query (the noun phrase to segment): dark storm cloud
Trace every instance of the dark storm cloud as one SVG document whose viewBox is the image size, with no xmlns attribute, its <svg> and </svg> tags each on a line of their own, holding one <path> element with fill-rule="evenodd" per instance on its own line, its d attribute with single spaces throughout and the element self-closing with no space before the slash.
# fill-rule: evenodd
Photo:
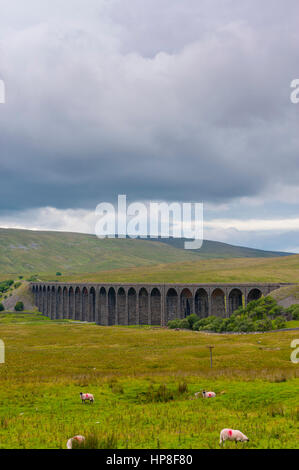
<svg viewBox="0 0 299 470">
<path fill-rule="evenodd" d="M 197 2 L 128 0 L 105 2 L 48 2 L 26 1 L 26 10 L 17 11 L 18 1 L 0 1 L 0 8 L 7 7 L 0 21 L 3 32 L 0 36 L 0 77 L 6 81 L 7 103 L 0 106 L 1 208 L 8 210 L 48 206 L 59 208 L 94 207 L 99 201 L 115 199 L 116 194 L 126 193 L 130 199 L 198 200 L 221 202 L 246 196 L 253 197 L 277 184 L 288 186 L 297 185 L 299 174 L 298 157 L 299 143 L 298 134 L 299 108 L 290 103 L 290 81 L 299 75 L 299 35 L 294 19 L 299 11 L 296 1 L 290 1 L 286 10 L 284 2 L 222 1 Z"/>
</svg>

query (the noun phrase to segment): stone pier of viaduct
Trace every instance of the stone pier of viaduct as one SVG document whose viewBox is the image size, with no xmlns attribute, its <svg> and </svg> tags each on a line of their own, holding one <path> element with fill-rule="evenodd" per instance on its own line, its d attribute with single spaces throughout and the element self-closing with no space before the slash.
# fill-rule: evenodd
<svg viewBox="0 0 299 470">
<path fill-rule="evenodd" d="M 41 312 L 52 319 L 71 319 L 80 321 L 95 322 L 101 325 L 166 325 L 169 320 L 185 317 L 192 313 L 196 313 L 200 317 L 214 315 L 224 317 L 231 315 L 238 307 L 269 293 L 283 285 L 281 284 L 80 284 L 48 283 L 32 283 L 31 286 L 36 305 Z"/>
</svg>

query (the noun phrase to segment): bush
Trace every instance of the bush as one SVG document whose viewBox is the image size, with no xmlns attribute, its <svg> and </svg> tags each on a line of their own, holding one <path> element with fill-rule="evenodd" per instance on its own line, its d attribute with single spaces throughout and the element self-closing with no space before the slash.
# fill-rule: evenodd
<svg viewBox="0 0 299 470">
<path fill-rule="evenodd" d="M 198 331 L 201 325 L 200 321 L 196 321 L 198 322 L 194 323 L 192 328 L 194 331 Z"/>
<path fill-rule="evenodd" d="M 186 318 L 188 322 L 190 330 L 191 329 L 192 329 L 194 324 L 199 320 L 199 318 L 196 314 L 192 314 L 188 316 L 186 317 L 188 318 Z"/>
<path fill-rule="evenodd" d="M 183 319 L 178 321 L 180 322 L 178 323 L 179 325 L 178 327 L 182 329 L 190 329 L 190 325 L 187 318 Z"/>
<path fill-rule="evenodd" d="M 224 320 L 224 319 L 219 317 L 213 316 L 209 316 L 211 317 L 207 317 L 206 322 L 204 322 L 203 326 L 200 327 L 200 330 L 209 330 L 217 332 L 219 332 L 223 331 L 222 326 L 223 328 Z"/>
<path fill-rule="evenodd" d="M 180 323 L 180 320 L 176 319 L 178 320 L 172 320 L 168 321 L 168 325 L 167 323 L 168 328 L 173 329 L 179 328 L 180 326 L 179 327 Z"/>
<path fill-rule="evenodd" d="M 248 332 L 255 331 L 255 325 L 251 318 L 241 318 L 234 326 L 234 330 L 232 331 L 244 332 Z"/>
<path fill-rule="evenodd" d="M 62 276 L 62 273 L 60 272 L 56 272 L 56 276 Z"/>
<path fill-rule="evenodd" d="M 272 329 L 282 329 L 286 327 L 286 319 L 283 315 L 291 316 L 294 319 L 299 319 L 299 304 L 294 305 L 285 310 L 280 306 L 277 303 L 272 297 L 268 296 L 252 301 L 245 307 L 241 306 L 228 318 L 224 318 L 213 316 L 203 318 L 199 318 L 197 315 L 193 314 L 182 320 L 173 320 L 168 323 L 169 328 L 189 328 L 195 331 L 203 331 L 208 330 L 216 332 L 241 332 L 268 331 Z"/>
<path fill-rule="evenodd" d="M 3 293 L 7 292 L 14 283 L 14 281 L 12 280 L 8 280 L 0 282 L 0 293 Z"/>
<path fill-rule="evenodd" d="M 255 323 L 255 330 L 258 331 L 270 331 L 272 328 L 272 323 L 270 319 L 264 319 L 262 320 L 257 320 Z"/>
<path fill-rule="evenodd" d="M 286 313 L 289 317 L 290 315 L 290 319 L 295 320 L 299 320 L 299 304 L 294 304 L 292 305 L 286 309 Z"/>
<path fill-rule="evenodd" d="M 0 312 L 5 310 L 4 306 L 1 302 L 0 305 Z"/>
<path fill-rule="evenodd" d="M 286 327 L 286 322 L 284 318 L 282 317 L 277 317 L 272 323 L 273 329 L 282 329 Z"/>
<path fill-rule="evenodd" d="M 293 314 L 293 315 L 292 319 L 295 320 L 299 320 L 299 308 L 297 312 L 296 310 Z"/>
<path fill-rule="evenodd" d="M 167 325 L 169 327 L 167 328 L 174 329 L 178 328 L 183 329 L 189 329 L 190 327 L 189 323 L 187 319 L 187 318 L 185 319 L 177 319 L 169 321 Z"/>
<path fill-rule="evenodd" d="M 22 301 L 18 301 L 15 306 L 15 311 L 23 311 L 24 309 L 24 305 Z"/>
<path fill-rule="evenodd" d="M 254 320 L 261 320 L 267 317 L 275 318 L 276 316 L 280 316 L 283 312 L 283 308 L 277 304 L 277 303 L 272 297 L 268 296 L 269 297 L 261 297 L 260 299 L 249 302 L 247 306 L 243 309 L 242 313 L 250 316 Z"/>
<path fill-rule="evenodd" d="M 168 327 L 172 329 L 180 328 L 181 329 L 193 329 L 193 326 L 199 319 L 198 315 L 192 314 L 183 319 L 178 319 L 172 320 L 168 322 Z"/>
<path fill-rule="evenodd" d="M 208 317 L 204 318 L 198 320 L 198 321 L 193 324 L 193 330 L 200 331 L 205 330 L 209 330 L 213 329 L 213 326 L 217 324 L 217 317 L 213 316 Z"/>
<path fill-rule="evenodd" d="M 272 318 L 275 318 L 280 316 L 282 315 L 284 311 L 283 307 L 276 305 L 277 306 L 273 306 L 269 312 L 268 311 L 268 315 Z"/>
</svg>

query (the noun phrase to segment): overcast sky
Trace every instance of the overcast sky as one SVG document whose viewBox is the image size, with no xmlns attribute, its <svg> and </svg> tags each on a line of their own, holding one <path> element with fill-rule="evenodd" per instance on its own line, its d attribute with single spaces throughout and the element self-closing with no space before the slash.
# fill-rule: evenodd
<svg viewBox="0 0 299 470">
<path fill-rule="evenodd" d="M 290 102 L 290 82 L 299 76 L 299 0 L 101 0 L 0 0 L 0 77 L 6 85 L 6 104 L 0 104 L 0 157 L 1 169 L 0 226 L 94 232 L 94 209 L 102 201 L 116 202 L 117 194 L 126 194 L 130 201 L 203 201 L 205 206 L 205 238 L 265 249 L 299 251 L 299 106 Z"/>
</svg>

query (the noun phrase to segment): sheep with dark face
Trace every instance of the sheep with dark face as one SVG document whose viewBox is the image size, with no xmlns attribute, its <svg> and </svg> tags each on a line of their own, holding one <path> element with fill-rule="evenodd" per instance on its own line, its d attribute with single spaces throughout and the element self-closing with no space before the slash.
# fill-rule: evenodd
<svg viewBox="0 0 299 470">
<path fill-rule="evenodd" d="M 89 401 L 90 405 L 92 403 L 94 403 L 94 396 L 92 394 L 88 393 L 84 393 L 80 392 L 80 396 L 83 404 L 84 403 L 87 401 Z"/>
<path fill-rule="evenodd" d="M 239 430 L 235 430 L 226 428 L 220 432 L 220 445 L 226 441 L 226 440 L 238 442 L 248 442 L 249 440 L 249 438 Z"/>
<path fill-rule="evenodd" d="M 216 397 L 216 393 L 211 391 L 208 391 L 208 392 L 204 390 L 203 389 L 202 394 L 203 398 L 209 398 Z"/>
</svg>

